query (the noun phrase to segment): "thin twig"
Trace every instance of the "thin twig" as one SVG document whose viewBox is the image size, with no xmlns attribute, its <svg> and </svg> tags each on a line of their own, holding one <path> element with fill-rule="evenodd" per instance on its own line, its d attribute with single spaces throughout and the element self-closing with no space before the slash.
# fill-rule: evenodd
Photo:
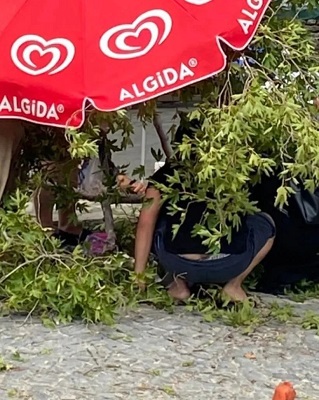
<svg viewBox="0 0 319 400">
<path fill-rule="evenodd" d="M 39 303 L 39 299 L 38 299 L 30 311 L 25 319 L 21 325 L 22 326 L 24 326 L 28 320 L 31 316 L 34 311 Z"/>
<path fill-rule="evenodd" d="M 0 284 L 1 284 L 6 280 L 12 275 L 14 274 L 22 268 L 29 264 L 34 263 L 39 261 L 45 257 L 46 256 L 42 255 L 33 260 L 30 260 L 26 261 L 15 268 L 11 271 L 5 276 L 0 279 Z"/>
</svg>

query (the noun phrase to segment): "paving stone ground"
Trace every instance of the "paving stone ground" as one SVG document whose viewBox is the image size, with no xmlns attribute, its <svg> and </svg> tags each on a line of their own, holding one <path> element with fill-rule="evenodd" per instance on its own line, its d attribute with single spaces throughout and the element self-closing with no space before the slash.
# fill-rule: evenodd
<svg viewBox="0 0 319 400">
<path fill-rule="evenodd" d="M 136 400 L 140 399 L 153 400 L 182 399 L 187 400 L 271 400 L 274 388 L 280 381 L 289 380 L 295 383 L 299 400 L 319 400 L 319 338 L 314 331 L 305 331 L 299 326 L 273 323 L 259 327 L 252 335 L 243 335 L 241 331 L 217 322 L 211 324 L 203 322 L 199 316 L 187 314 L 182 308 L 173 315 L 147 306 L 138 311 L 123 317 L 115 327 L 84 325 L 80 322 L 50 330 L 35 319 L 24 324 L 21 318 L 0 318 L 0 354 L 14 369 L 0 373 L 0 400 L 14 399 L 25 400 Z M 301 315 L 310 309 L 319 315 L 319 299 L 298 304 L 271 296 L 261 295 L 263 303 L 270 303 L 275 300 L 282 304 L 293 304 L 296 314 Z M 82 219 L 102 219 L 100 206 L 92 202 L 89 215 L 83 215 Z M 136 207 L 125 205 L 114 209 L 115 217 L 133 213 Z M 31 204 L 28 211 L 33 212 Z"/>
<path fill-rule="evenodd" d="M 181 308 L 173 314 L 148 307 L 144 307 L 123 317 L 115 327 L 87 325 L 76 323 L 51 329 L 43 326 L 40 321 L 32 320 L 25 323 L 23 318 L 14 317 L 0 318 L 0 355 L 14 368 L 0 372 L 0 400 L 14 399 L 23 400 L 136 400 L 140 399 L 153 400 L 181 399 L 186 400 L 271 400 L 274 388 L 280 381 L 288 380 L 294 382 L 298 395 L 298 400 L 319 400 L 319 338 L 314 331 L 307 331 L 296 325 L 271 322 L 258 328 L 253 334 L 243 335 L 240 330 L 219 323 L 204 323 L 199 316 L 188 314 Z M 293 303 L 296 314 L 301 315 L 310 309 L 319 315 L 319 299 L 300 304 Z M 90 219 L 101 220 L 101 210 L 97 204 L 90 204 Z M 281 304 L 293 304 L 287 300 L 261 295 L 263 303 L 277 301 Z M 133 212 L 131 205 L 114 209 L 115 216 Z"/>
<path fill-rule="evenodd" d="M 0 399 L 57 400 L 106 400 L 127 399 L 164 400 L 169 399 L 198 400 L 271 400 L 274 386 L 283 380 L 293 381 L 298 392 L 298 399 L 309 400 L 319 399 L 319 360 L 318 356 L 319 338 L 313 331 L 306 331 L 296 326 L 274 323 L 259 328 L 252 335 L 244 335 L 237 329 L 218 323 L 203 323 L 199 316 L 184 313 L 182 308 L 173 314 L 147 307 L 122 317 L 115 327 L 88 325 L 76 323 L 51 329 L 45 327 L 36 319 L 23 324 L 23 318 L 1 318 L 0 323 L 0 353 L 14 368 L 0 374 Z M 318 302 L 312 301 L 311 307 L 318 310 Z"/>
</svg>

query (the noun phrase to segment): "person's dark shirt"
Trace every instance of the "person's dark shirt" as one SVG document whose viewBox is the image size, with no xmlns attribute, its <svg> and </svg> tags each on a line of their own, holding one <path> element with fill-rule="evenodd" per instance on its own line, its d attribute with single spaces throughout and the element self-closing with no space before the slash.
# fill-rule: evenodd
<svg viewBox="0 0 319 400">
<path fill-rule="evenodd" d="M 307 260 L 317 256 L 319 248 L 319 226 L 315 225 L 308 225 L 300 220 L 299 213 L 296 209 L 293 198 L 289 198 L 289 206 L 285 206 L 283 211 L 274 205 L 277 193 L 277 189 L 281 186 L 281 181 L 276 174 L 269 177 L 263 176 L 260 182 L 251 188 L 251 200 L 256 201 L 261 211 L 268 213 L 274 220 L 276 227 L 276 239 L 271 251 L 263 262 L 268 267 L 268 263 L 272 266 L 302 264 L 306 262 Z"/>
<path fill-rule="evenodd" d="M 203 215 L 206 210 L 206 202 L 193 202 L 189 205 L 189 200 L 179 200 L 177 206 L 185 210 L 187 209 L 186 216 L 175 237 L 173 237 L 173 226 L 181 224 L 181 211 L 170 216 L 169 205 L 169 200 L 163 204 L 160 212 L 159 219 L 165 219 L 167 230 L 164 240 L 165 247 L 167 251 L 176 254 L 205 254 L 209 253 L 210 249 L 202 243 L 203 239 L 198 235 L 193 234 L 195 225 L 202 224 L 202 219 Z M 221 253 L 230 254 L 238 254 L 244 252 L 246 248 L 246 240 L 247 232 L 244 226 L 239 232 L 233 232 L 233 239 L 231 244 L 228 244 L 226 240 L 222 240 L 221 247 Z M 170 186 L 168 178 L 174 175 L 174 172 L 178 167 L 166 161 L 164 166 L 154 173 L 150 180 L 153 182 L 161 184 L 166 186 Z M 172 184 L 173 189 L 183 190 L 180 185 Z"/>
</svg>

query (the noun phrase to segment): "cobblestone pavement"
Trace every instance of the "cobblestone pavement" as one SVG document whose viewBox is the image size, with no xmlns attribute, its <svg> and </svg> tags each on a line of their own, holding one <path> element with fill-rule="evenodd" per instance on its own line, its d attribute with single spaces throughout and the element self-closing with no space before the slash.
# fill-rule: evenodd
<svg viewBox="0 0 319 400">
<path fill-rule="evenodd" d="M 146 307 L 123 317 L 115 327 L 85 325 L 76 323 L 51 330 L 34 320 L 23 325 L 23 319 L 2 318 L 0 328 L 0 353 L 13 368 L 0 374 L 0 399 L 65 400 L 143 399 L 152 400 L 170 399 L 215 400 L 271 400 L 274 386 L 283 380 L 291 380 L 295 384 L 298 394 L 298 399 L 309 400 L 319 399 L 319 360 L 317 356 L 319 347 L 319 337 L 312 331 L 304 331 L 300 327 L 274 323 L 261 327 L 251 335 L 243 335 L 240 331 L 219 323 L 204 323 L 198 316 L 187 314 L 181 309 L 172 314 Z M 318 310 L 318 303 L 313 302 L 311 306 Z"/>
<path fill-rule="evenodd" d="M 0 400 L 14 399 L 21 400 L 164 400 L 171 399 L 194 400 L 271 400 L 274 388 L 280 381 L 289 380 L 293 382 L 298 393 L 298 400 L 319 400 L 319 360 L 317 356 L 319 348 L 319 338 L 314 331 L 305 331 L 301 327 L 273 322 L 258 328 L 253 334 L 244 335 L 238 330 L 220 323 L 204 323 L 199 316 L 187 314 L 182 309 L 172 314 L 146 307 L 123 317 L 115 327 L 85 325 L 77 323 L 52 329 L 45 328 L 37 319 L 24 324 L 24 319 L 14 318 L 0 318 L 0 353 L 6 364 L 12 364 L 12 369 L 0 372 Z M 319 315 L 319 300 L 293 305 L 298 316 L 311 309 Z M 138 207 L 125 205 L 114 208 L 114 217 L 130 214 Z M 100 205 L 92 203 L 90 207 L 90 219 L 98 220 L 102 218 Z M 285 304 L 292 302 L 263 295 L 263 304 L 275 301 Z M 0 360 L 0 371 L 6 365 Z M 86 214 L 81 219 L 89 219 Z M 31 204 L 28 211 L 33 212 Z"/>
</svg>

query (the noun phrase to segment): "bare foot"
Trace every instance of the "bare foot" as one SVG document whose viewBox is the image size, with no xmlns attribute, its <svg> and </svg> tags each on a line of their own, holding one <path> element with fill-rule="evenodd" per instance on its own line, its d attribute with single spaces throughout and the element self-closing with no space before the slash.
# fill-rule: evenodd
<svg viewBox="0 0 319 400">
<path fill-rule="evenodd" d="M 231 299 L 232 301 L 241 302 L 245 301 L 247 299 L 247 295 L 241 286 L 230 284 L 226 284 L 223 289 L 222 292 L 222 293 Z"/>
<path fill-rule="evenodd" d="M 185 300 L 189 298 L 190 296 L 190 292 L 185 281 L 183 279 L 177 278 L 176 278 L 174 282 L 169 286 L 168 292 L 170 296 L 177 300 Z"/>
</svg>

